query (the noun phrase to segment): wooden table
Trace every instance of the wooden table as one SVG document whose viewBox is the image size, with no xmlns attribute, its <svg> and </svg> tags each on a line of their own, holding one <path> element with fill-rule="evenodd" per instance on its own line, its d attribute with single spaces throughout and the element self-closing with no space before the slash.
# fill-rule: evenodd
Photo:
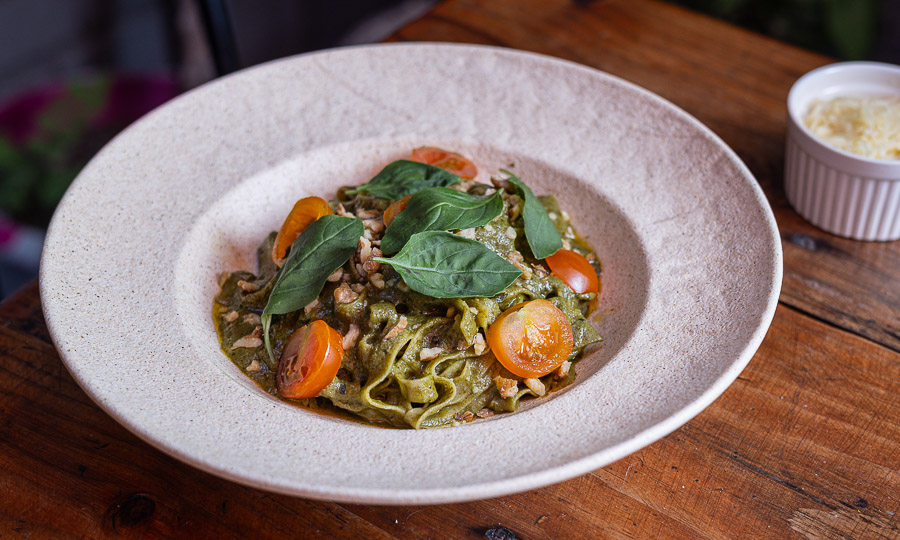
<svg viewBox="0 0 900 540">
<path fill-rule="evenodd" d="M 319 502 L 269 494 L 202 473 L 143 443 L 95 406 L 73 381 L 52 346 L 41 313 L 37 288 L 34 284 L 0 306 L 0 534 L 3 538 L 137 536 L 262 537 L 439 538 L 474 537 L 507 538 L 685 537 L 750 538 L 900 538 L 900 243 L 862 243 L 828 235 L 805 222 L 786 203 L 782 186 L 786 94 L 794 79 L 829 60 L 668 5 L 646 0 L 575 2 L 564 0 L 450 0 L 398 32 L 393 39 L 482 43 L 534 51 L 572 60 L 618 75 L 664 96 L 700 119 L 733 147 L 758 178 L 773 207 L 783 238 L 785 262 L 784 287 L 772 327 L 749 367 L 717 401 L 685 426 L 658 442 L 600 470 L 542 489 L 485 501 L 426 507 L 381 507 Z"/>
</svg>

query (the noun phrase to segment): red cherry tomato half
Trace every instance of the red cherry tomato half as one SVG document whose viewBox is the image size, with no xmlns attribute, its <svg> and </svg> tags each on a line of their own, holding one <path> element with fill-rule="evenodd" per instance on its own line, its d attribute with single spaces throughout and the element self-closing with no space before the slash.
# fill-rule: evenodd
<svg viewBox="0 0 900 540">
<path fill-rule="evenodd" d="M 333 213 L 327 202 L 319 197 L 307 197 L 297 201 L 278 232 L 273 247 L 272 257 L 274 262 L 279 263 L 285 258 L 288 249 L 303 231 L 312 223 L 324 215 L 329 215 Z"/>
<path fill-rule="evenodd" d="M 599 293 L 599 279 L 593 268 L 585 257 L 574 251 L 561 249 L 545 259 L 552 273 L 564 282 L 574 291 L 579 294 L 588 292 Z"/>
<path fill-rule="evenodd" d="M 477 174 L 477 169 L 473 162 L 462 155 L 434 147 L 421 147 L 412 151 L 411 160 L 436 166 L 456 175 L 464 179 L 473 179 Z"/>
<path fill-rule="evenodd" d="M 279 394 L 284 397 L 295 399 L 316 397 L 334 379 L 341 365 L 343 355 L 342 336 L 322 320 L 315 320 L 292 333 L 281 356 L 276 375 L 276 386 Z"/>
<path fill-rule="evenodd" d="M 501 314 L 487 330 L 487 339 L 493 353 L 505 368 L 515 375 L 525 378 L 539 377 L 548 374 L 559 367 L 570 355 L 574 345 L 573 331 L 565 314 L 550 301 L 540 299 L 522 303 L 508 309 Z"/>
<path fill-rule="evenodd" d="M 405 209 L 413 194 L 410 194 L 392 203 L 385 211 L 383 215 L 383 222 L 386 227 L 390 225 L 397 215 Z"/>
</svg>

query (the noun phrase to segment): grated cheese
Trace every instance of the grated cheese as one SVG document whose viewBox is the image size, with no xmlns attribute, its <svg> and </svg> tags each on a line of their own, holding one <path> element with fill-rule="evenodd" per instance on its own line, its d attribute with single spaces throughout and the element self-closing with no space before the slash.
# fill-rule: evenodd
<svg viewBox="0 0 900 540">
<path fill-rule="evenodd" d="M 837 148 L 869 158 L 884 159 L 900 159 L 900 96 L 869 96 L 867 97 L 840 97 L 827 100 L 816 100 L 811 104 L 804 120 L 806 125 L 816 137 Z"/>
</svg>

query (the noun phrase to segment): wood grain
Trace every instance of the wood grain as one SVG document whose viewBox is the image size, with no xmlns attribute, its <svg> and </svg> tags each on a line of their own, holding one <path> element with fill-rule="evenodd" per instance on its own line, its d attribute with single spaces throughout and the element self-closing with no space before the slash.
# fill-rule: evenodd
<svg viewBox="0 0 900 540">
<path fill-rule="evenodd" d="M 560 0 L 451 0 L 399 32 L 394 39 L 487 43 L 546 53 L 603 69 L 642 85 L 680 105 L 716 131 L 748 163 L 772 203 L 785 245 L 785 284 L 773 324 L 757 355 L 734 384 L 715 402 L 685 426 L 651 446 L 592 473 L 538 490 L 478 502 L 422 507 L 382 507 L 327 503 L 269 494 L 208 475 L 163 454 L 129 433 L 91 402 L 60 363 L 43 322 L 36 285 L 0 305 L 0 536 L 14 538 L 198 537 L 479 538 L 509 530 L 520 538 L 900 538 L 900 243 L 856 243 L 815 230 L 788 207 L 782 192 L 785 98 L 793 79 L 828 60 L 682 10 L 647 0 L 572 2 Z"/>
<path fill-rule="evenodd" d="M 477 537 L 493 527 L 505 526 L 523 538 L 576 536 L 693 537 L 733 538 L 736 523 L 749 535 L 785 537 L 792 533 L 900 536 L 900 444 L 900 358 L 891 350 L 848 332 L 840 331 L 787 307 L 779 307 L 772 329 L 753 363 L 720 399 L 676 433 L 614 464 L 584 476 L 539 490 L 480 502 L 426 507 L 383 507 L 333 504 L 269 494 L 199 472 L 143 443 L 96 407 L 67 374 L 41 329 L 33 327 L 40 314 L 37 292 L 33 287 L 0 309 L 0 415 L 0 451 L 4 464 L 0 477 L 0 534 L 18 529 L 40 536 L 238 536 L 275 537 L 302 530 L 314 535 L 375 538 Z"/>
</svg>

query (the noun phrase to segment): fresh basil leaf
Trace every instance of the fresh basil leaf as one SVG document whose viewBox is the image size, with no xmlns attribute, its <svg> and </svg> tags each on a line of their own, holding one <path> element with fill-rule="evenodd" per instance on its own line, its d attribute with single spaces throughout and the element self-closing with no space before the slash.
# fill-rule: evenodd
<svg viewBox="0 0 900 540">
<path fill-rule="evenodd" d="M 381 248 L 384 253 L 391 254 L 400 250 L 414 233 L 432 230 L 443 230 L 462 229 L 484 225 L 499 215 L 503 209 L 503 199 L 500 191 L 487 198 L 480 198 L 454 189 L 442 187 L 435 187 L 425 189 L 414 194 L 403 211 L 398 214 L 388 227 L 382 240 Z"/>
<path fill-rule="evenodd" d="M 563 247 L 561 239 L 555 225 L 548 215 L 546 210 L 531 190 L 517 177 L 508 171 L 501 171 L 510 175 L 509 182 L 514 185 L 523 201 L 522 215 L 524 222 L 525 235 L 532 252 L 537 259 L 543 259 L 551 255 Z"/>
<path fill-rule="evenodd" d="M 408 286 L 419 293 L 438 298 L 489 297 L 501 292 L 521 275 L 522 271 L 479 242 L 444 231 L 427 231 L 413 235 L 399 253 L 392 258 L 375 257 L 374 260 L 391 265 L 400 275 Z"/>
<path fill-rule="evenodd" d="M 408 160 L 397 160 L 388 165 L 367 183 L 356 188 L 347 190 L 347 195 L 353 195 L 357 193 L 367 193 L 375 197 L 395 200 L 429 187 L 445 187 L 461 182 L 460 177 L 435 166 Z"/>
<path fill-rule="evenodd" d="M 264 338 L 270 366 L 274 368 L 275 362 L 269 338 L 269 329 L 272 316 L 289 313 L 301 309 L 318 297 L 327 279 L 334 271 L 345 263 L 356 250 L 358 240 L 364 233 L 363 223 L 358 219 L 333 215 L 326 215 L 313 222 L 302 232 L 294 242 L 283 266 L 279 271 L 267 303 L 261 316 Z"/>
</svg>

